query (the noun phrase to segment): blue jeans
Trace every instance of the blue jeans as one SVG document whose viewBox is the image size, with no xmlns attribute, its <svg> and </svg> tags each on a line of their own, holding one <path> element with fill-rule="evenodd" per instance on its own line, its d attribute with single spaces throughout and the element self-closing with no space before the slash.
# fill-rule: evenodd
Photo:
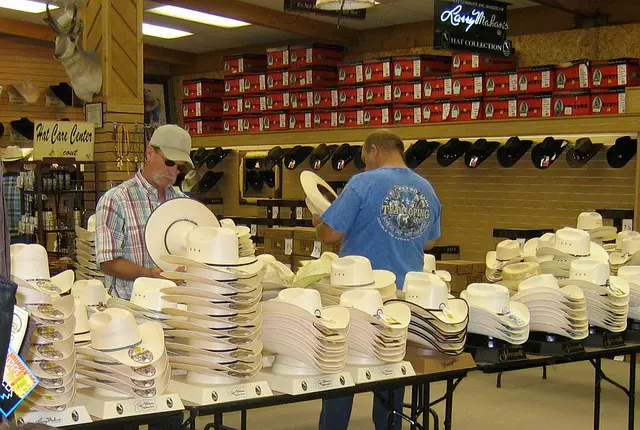
<svg viewBox="0 0 640 430">
<path fill-rule="evenodd" d="M 353 396 L 336 398 L 323 400 L 319 424 L 319 430 L 347 430 L 353 404 Z M 378 392 L 374 392 L 374 397 L 372 414 L 372 418 L 375 426 L 375 430 L 400 430 L 402 419 L 396 415 L 394 421 L 394 429 L 389 429 L 388 424 L 388 415 L 389 411 L 385 404 L 388 399 L 388 390 Z M 404 396 L 404 388 L 393 389 L 394 401 L 393 405 L 395 410 L 402 411 Z M 384 402 L 379 399 L 378 396 L 385 400 Z"/>
</svg>

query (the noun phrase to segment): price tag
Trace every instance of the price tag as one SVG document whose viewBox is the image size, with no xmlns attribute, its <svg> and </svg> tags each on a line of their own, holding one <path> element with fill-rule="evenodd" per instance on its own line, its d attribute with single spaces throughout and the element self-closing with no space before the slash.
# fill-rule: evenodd
<svg viewBox="0 0 640 430">
<path fill-rule="evenodd" d="M 284 92 L 286 93 L 283 93 L 283 105 L 287 107 L 289 106 L 290 102 L 290 95 L 288 92 Z"/>
<path fill-rule="evenodd" d="M 384 61 L 383 64 L 383 77 L 389 77 L 390 75 L 390 62 L 388 61 Z"/>
<path fill-rule="evenodd" d="M 13 310 L 12 327 L 10 341 L 10 346 L 12 350 L 18 351 L 20 350 L 28 327 L 28 321 L 29 315 L 28 311 L 15 305 Z"/>
<path fill-rule="evenodd" d="M 418 84 L 414 84 L 414 100 L 421 100 L 422 98 L 422 86 L 419 82 Z"/>
<path fill-rule="evenodd" d="M 257 234 L 257 225 L 255 224 L 251 224 L 250 227 L 250 232 L 251 236 L 256 236 Z"/>
<path fill-rule="evenodd" d="M 364 123 L 364 111 L 360 109 L 360 110 L 357 111 L 357 124 L 359 125 L 363 125 Z"/>
<path fill-rule="evenodd" d="M 0 387 L 0 411 L 4 417 L 8 417 L 15 409 L 31 392 L 37 385 L 39 381 L 29 368 L 13 349 L 9 347 L 7 355 L 2 385 Z"/>
<path fill-rule="evenodd" d="M 381 109 L 382 117 L 382 123 L 386 124 L 389 123 L 389 109 L 386 107 L 385 107 Z"/>
<path fill-rule="evenodd" d="M 392 89 L 391 85 L 385 85 L 384 90 L 384 100 L 387 101 L 391 101 Z"/>
<path fill-rule="evenodd" d="M 415 60 L 413 60 L 413 76 L 416 77 L 421 77 L 421 60 L 419 59 Z"/>
<path fill-rule="evenodd" d="M 632 231 L 633 229 L 633 220 L 631 219 L 623 219 L 622 222 L 622 231 Z"/>
<path fill-rule="evenodd" d="M 545 117 L 550 117 L 551 115 L 551 98 L 546 97 L 542 99 L 542 116 Z"/>
<path fill-rule="evenodd" d="M 286 128 L 287 126 L 287 114 L 283 114 L 285 113 L 279 115 L 280 123 L 280 128 Z"/>
<path fill-rule="evenodd" d="M 272 218 L 275 219 L 279 218 L 279 208 L 278 206 L 274 206 L 273 208 L 272 206 Z"/>
<path fill-rule="evenodd" d="M 481 94 L 482 92 L 483 87 L 482 76 L 476 76 L 478 77 L 474 77 L 474 93 L 477 94 Z"/>
<path fill-rule="evenodd" d="M 244 63 L 243 58 L 240 58 L 238 61 L 238 71 L 242 73 L 243 71 L 244 73 Z"/>
<path fill-rule="evenodd" d="M 541 76 L 542 88 L 549 88 L 551 85 L 551 75 L 550 71 L 546 70 L 548 71 L 542 71 Z M 524 88 L 525 90 L 527 89 L 525 88 Z"/>
<path fill-rule="evenodd" d="M 311 253 L 311 257 L 318 258 L 321 256 L 322 247 L 322 243 L 319 241 L 314 241 L 313 249 Z"/>
<path fill-rule="evenodd" d="M 447 102 L 442 104 L 442 119 L 445 120 L 448 118 L 451 110 L 451 106 L 450 103 Z"/>
<path fill-rule="evenodd" d="M 331 127 L 337 127 L 338 125 L 338 116 L 337 112 L 333 111 L 335 112 L 331 112 Z"/>
<path fill-rule="evenodd" d="M 266 98 L 265 96 L 261 96 L 260 99 L 260 110 L 262 111 L 266 110 Z"/>
<path fill-rule="evenodd" d="M 311 128 L 312 124 L 312 118 L 311 113 L 307 112 L 306 114 L 305 112 L 305 128 Z"/>
<path fill-rule="evenodd" d="M 302 220 L 303 218 L 303 207 L 296 207 L 296 220 Z"/>
<path fill-rule="evenodd" d="M 356 82 L 360 83 L 361 82 L 363 81 L 363 65 L 357 65 L 356 68 Z"/>
<path fill-rule="evenodd" d="M 306 62 L 307 64 L 311 64 L 313 61 L 313 48 L 307 48 L 306 51 Z"/>
<path fill-rule="evenodd" d="M 618 113 L 622 114 L 626 113 L 626 93 L 622 92 L 618 94 Z"/>
<path fill-rule="evenodd" d="M 283 63 L 284 65 L 288 65 L 289 63 L 289 50 L 284 50 L 283 53 Z"/>
<path fill-rule="evenodd" d="M 509 90 L 510 92 L 514 92 L 518 91 L 518 78 L 517 74 L 510 74 L 509 77 Z"/>
<path fill-rule="evenodd" d="M 291 238 L 285 238 L 285 255 L 292 255 L 293 251 L 293 239 Z"/>
<path fill-rule="evenodd" d="M 579 73 L 580 87 L 583 88 L 588 88 L 589 86 L 589 72 L 586 64 L 580 64 L 579 67 Z"/>
<path fill-rule="evenodd" d="M 448 78 L 444 79 L 444 94 L 447 95 L 451 95 L 452 93 L 452 80 L 451 78 Z"/>
<path fill-rule="evenodd" d="M 627 83 L 627 65 L 625 64 L 621 64 L 617 66 L 617 75 L 618 85 L 626 85 Z"/>
<path fill-rule="evenodd" d="M 288 86 L 289 84 L 289 72 L 285 71 L 286 72 L 282 72 L 283 81 L 282 85 L 284 86 Z"/>
<path fill-rule="evenodd" d="M 479 56 L 477 55 L 472 55 L 472 68 L 477 69 L 475 68 L 479 68 Z"/>
<path fill-rule="evenodd" d="M 332 107 L 337 107 L 338 105 L 338 91 L 336 90 L 331 90 L 331 103 Z"/>
<path fill-rule="evenodd" d="M 312 85 L 313 83 L 313 71 L 311 70 L 307 70 L 306 73 L 306 80 L 309 85 Z M 302 85 L 304 85 L 303 83 Z"/>
<path fill-rule="evenodd" d="M 414 123 L 417 124 L 422 123 L 422 111 L 420 107 L 414 107 Z"/>
<path fill-rule="evenodd" d="M 313 91 L 310 91 L 306 92 L 307 103 L 307 107 L 313 107 L 314 105 L 314 93 Z"/>
<path fill-rule="evenodd" d="M 516 117 L 517 115 L 517 100 L 509 100 L 508 103 L 508 116 L 511 117 Z"/>
<path fill-rule="evenodd" d="M 266 88 L 266 76 L 265 74 L 261 74 L 259 77 L 259 85 L 261 90 L 264 91 Z"/>
<path fill-rule="evenodd" d="M 359 103 L 363 103 L 364 101 L 364 88 L 360 87 L 358 88 L 357 89 L 357 102 Z"/>
<path fill-rule="evenodd" d="M 480 111 L 480 102 L 476 101 L 477 102 L 472 102 L 471 119 L 477 119 Z"/>
</svg>

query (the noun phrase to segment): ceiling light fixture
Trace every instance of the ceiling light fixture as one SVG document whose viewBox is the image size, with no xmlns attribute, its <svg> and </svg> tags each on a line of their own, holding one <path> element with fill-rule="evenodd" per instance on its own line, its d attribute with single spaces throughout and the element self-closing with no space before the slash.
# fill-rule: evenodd
<svg viewBox="0 0 640 430">
<path fill-rule="evenodd" d="M 367 8 L 372 7 L 378 3 L 374 0 L 316 0 L 316 8 L 323 10 L 331 10 L 338 11 L 342 9 L 345 10 L 350 10 Z"/>
<path fill-rule="evenodd" d="M 28 0 L 0 0 L 0 8 L 4 8 L 9 9 L 35 14 L 42 13 L 46 11 L 46 3 Z M 51 10 L 58 9 L 58 6 L 50 5 L 49 9 Z"/>
<path fill-rule="evenodd" d="M 188 32 L 172 28 L 156 25 L 146 23 L 142 23 L 142 30 L 144 35 L 166 39 L 174 39 L 194 35 Z"/>
<path fill-rule="evenodd" d="M 209 25 L 226 28 L 233 28 L 251 25 L 250 23 L 245 22 L 220 16 L 180 7 L 166 5 L 149 9 L 146 11 L 153 13 L 185 20 Z"/>
</svg>

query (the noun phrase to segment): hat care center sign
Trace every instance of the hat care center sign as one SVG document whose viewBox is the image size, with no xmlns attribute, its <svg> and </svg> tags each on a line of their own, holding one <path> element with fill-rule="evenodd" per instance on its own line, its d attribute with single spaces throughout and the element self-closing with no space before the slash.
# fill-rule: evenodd
<svg viewBox="0 0 640 430">
<path fill-rule="evenodd" d="M 434 47 L 439 48 L 479 53 L 486 53 L 508 57 L 513 54 L 512 42 L 507 39 L 508 22 L 507 17 L 507 3 L 490 0 L 434 0 Z"/>
<path fill-rule="evenodd" d="M 72 158 L 77 161 L 94 161 L 95 123 L 91 122 L 49 121 L 36 121 L 34 129 L 34 151 L 33 156 L 34 160 L 42 160 L 45 158 Z"/>
</svg>

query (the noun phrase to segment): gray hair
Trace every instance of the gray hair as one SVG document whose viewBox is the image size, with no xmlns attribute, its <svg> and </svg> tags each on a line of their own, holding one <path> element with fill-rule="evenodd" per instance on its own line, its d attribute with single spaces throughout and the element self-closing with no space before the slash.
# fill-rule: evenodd
<svg viewBox="0 0 640 430">
<path fill-rule="evenodd" d="M 387 129 L 380 129 L 369 134 L 366 138 L 363 147 L 364 150 L 368 152 L 375 146 L 381 151 L 385 152 L 398 151 L 401 155 L 404 154 L 404 143 L 398 136 Z"/>
</svg>

